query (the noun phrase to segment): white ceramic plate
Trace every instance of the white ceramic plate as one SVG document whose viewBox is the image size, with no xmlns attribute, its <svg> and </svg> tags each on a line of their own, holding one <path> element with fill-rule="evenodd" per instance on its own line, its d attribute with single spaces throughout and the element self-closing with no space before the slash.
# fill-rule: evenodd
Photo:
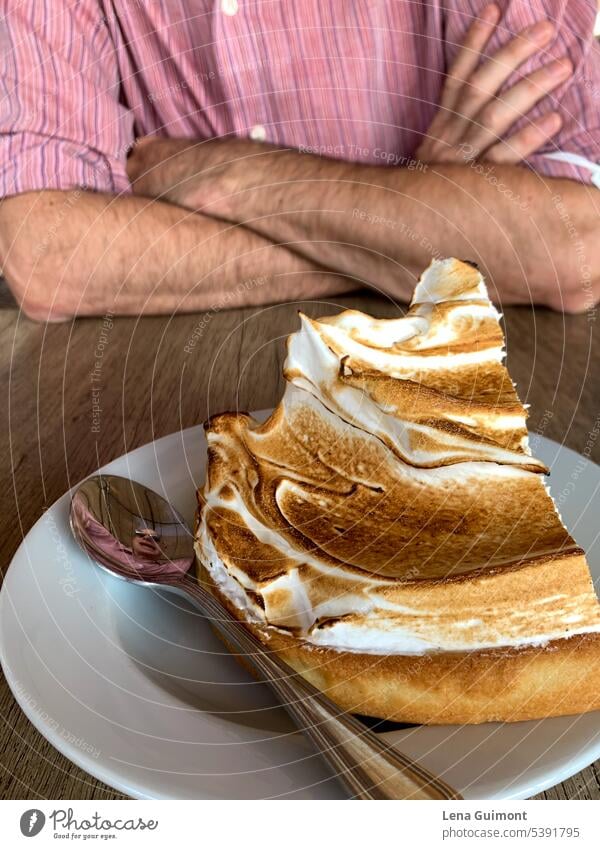
<svg viewBox="0 0 600 849">
<path fill-rule="evenodd" d="M 166 592 L 136 587 L 95 568 L 72 540 L 68 525 L 69 494 L 64 495 L 43 516 L 25 538 L 10 567 L 0 595 L 0 641 L 3 671 L 20 705 L 39 731 L 72 762 L 119 790 L 138 798 L 343 798 L 343 792 L 320 759 L 275 702 L 266 685 L 254 682 L 226 652 L 196 610 Z M 460 790 L 466 798 L 509 799 L 526 798 L 572 775 L 600 756 L 600 712 L 587 715 L 513 724 L 454 727 L 412 727 L 386 733 L 386 737 Z M 163 494 L 191 522 L 195 506 L 195 486 L 204 478 L 205 442 L 201 426 L 157 440 L 110 463 L 104 471 L 134 478 Z M 596 581 L 600 578 L 600 544 L 597 519 L 600 506 L 600 468 L 572 451 L 539 436 L 532 437 L 534 452 L 552 468 L 551 488 L 569 530 L 587 550 Z"/>
</svg>

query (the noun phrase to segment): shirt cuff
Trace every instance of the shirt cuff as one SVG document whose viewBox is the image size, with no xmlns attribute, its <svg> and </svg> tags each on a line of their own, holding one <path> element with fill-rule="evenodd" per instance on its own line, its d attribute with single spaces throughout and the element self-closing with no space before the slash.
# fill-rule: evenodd
<svg viewBox="0 0 600 849">
<path fill-rule="evenodd" d="M 579 153 L 563 150 L 557 150 L 552 152 L 536 154 L 528 158 L 527 162 L 533 170 L 545 176 L 570 179 L 582 183 L 595 186 L 600 188 L 600 164 Z"/>
<path fill-rule="evenodd" d="M 123 162 L 84 145 L 65 139 L 27 132 L 0 134 L 0 198 L 31 191 L 47 189 L 61 190 L 80 189 L 118 194 L 132 192 Z"/>
<path fill-rule="evenodd" d="M 586 182 L 589 180 L 594 186 L 600 188 L 600 164 L 593 161 L 579 154 L 567 151 L 557 151 L 551 153 L 545 154 L 545 158 L 556 162 L 565 163 L 571 166 L 577 167 L 579 171 L 588 172 Z"/>
</svg>

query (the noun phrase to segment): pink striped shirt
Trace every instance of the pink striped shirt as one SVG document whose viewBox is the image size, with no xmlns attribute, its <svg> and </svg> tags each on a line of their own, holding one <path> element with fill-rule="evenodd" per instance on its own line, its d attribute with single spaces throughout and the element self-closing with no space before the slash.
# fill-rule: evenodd
<svg viewBox="0 0 600 849">
<path fill-rule="evenodd" d="M 379 164 L 407 164 L 435 114 L 445 71 L 469 25 L 486 0 L 216 0 L 0 0 L 0 197 L 41 188 L 67 189 L 81 186 L 104 192 L 128 192 L 125 158 L 135 137 L 151 134 L 176 137 L 213 138 L 231 134 L 254 137 L 351 161 Z M 592 35 L 597 0 L 497 0 L 504 13 L 487 51 L 492 52 L 527 25 L 547 17 L 559 25 L 556 40 L 510 79 L 508 84 L 543 63 L 568 54 L 575 68 L 575 76 L 518 122 L 521 127 L 534 115 L 559 108 L 564 124 L 558 137 L 530 159 L 530 165 L 544 174 L 598 180 L 587 166 L 598 161 L 600 134 L 600 53 Z M 579 166 L 546 156 L 558 150 L 582 156 Z"/>
</svg>

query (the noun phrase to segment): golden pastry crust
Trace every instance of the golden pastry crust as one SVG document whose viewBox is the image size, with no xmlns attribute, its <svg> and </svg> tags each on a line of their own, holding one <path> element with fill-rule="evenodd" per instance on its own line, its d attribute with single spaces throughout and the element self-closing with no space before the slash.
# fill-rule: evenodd
<svg viewBox="0 0 600 849">
<path fill-rule="evenodd" d="M 600 633 L 591 633 L 553 641 L 541 647 L 512 648 L 463 652 L 442 652 L 423 655 L 378 655 L 339 651 L 314 646 L 274 628 L 262 628 L 244 620 L 240 612 L 218 589 L 202 564 L 198 561 L 198 579 L 265 645 L 346 711 L 403 723 L 432 724 L 475 724 L 493 721 L 509 722 L 583 713 L 600 709 Z"/>
</svg>

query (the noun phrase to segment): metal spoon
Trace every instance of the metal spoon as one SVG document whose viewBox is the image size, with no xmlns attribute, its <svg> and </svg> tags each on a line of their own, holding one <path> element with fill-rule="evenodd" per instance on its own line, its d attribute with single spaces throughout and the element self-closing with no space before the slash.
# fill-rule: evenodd
<svg viewBox="0 0 600 849">
<path fill-rule="evenodd" d="M 99 475 L 86 480 L 77 490 L 72 499 L 70 515 L 71 527 L 76 540 L 98 565 L 114 575 L 147 587 L 164 587 L 189 598 L 222 634 L 228 646 L 233 646 L 269 685 L 301 731 L 308 736 L 352 796 L 361 799 L 461 799 L 460 794 L 408 757 L 389 747 L 355 717 L 344 712 L 273 653 L 268 652 L 260 641 L 221 604 L 195 577 L 193 536 L 182 518 L 166 500 L 141 484 L 113 475 Z"/>
</svg>

